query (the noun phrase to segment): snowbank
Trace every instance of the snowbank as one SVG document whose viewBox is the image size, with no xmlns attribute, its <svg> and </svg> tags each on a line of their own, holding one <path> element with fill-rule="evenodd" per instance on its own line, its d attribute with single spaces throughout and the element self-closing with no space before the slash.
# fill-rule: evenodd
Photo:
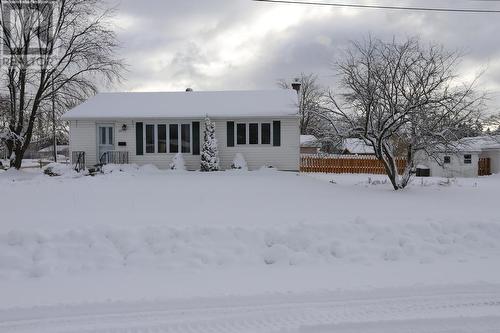
<svg viewBox="0 0 500 333">
<path fill-rule="evenodd" d="M 500 188 L 500 177 L 495 176 L 477 179 L 462 179 L 442 184 L 440 179 L 415 180 L 411 187 L 399 193 L 394 192 L 383 176 L 351 175 L 321 175 L 307 176 L 268 169 L 256 172 L 181 173 L 144 166 L 106 166 L 103 173 L 93 177 L 47 177 L 39 170 L 21 171 L 9 170 L 0 174 L 0 187 L 5 194 L 0 202 L 2 209 L 0 228 L 0 287 L 0 293 L 15 286 L 22 291 L 27 284 L 40 291 L 42 281 L 53 281 L 54 288 L 69 275 L 71 280 L 78 275 L 79 284 L 94 285 L 86 278 L 92 274 L 97 282 L 116 274 L 128 278 L 134 272 L 144 277 L 177 275 L 181 285 L 185 276 L 196 273 L 201 277 L 193 285 L 202 287 L 206 272 L 216 272 L 221 276 L 231 271 L 236 281 L 250 271 L 268 281 L 273 279 L 272 271 L 284 277 L 290 269 L 296 274 L 307 274 L 308 291 L 315 289 L 313 272 L 323 269 L 334 277 L 341 273 L 343 278 L 332 283 L 332 288 L 343 288 L 351 278 L 364 272 L 363 285 L 380 286 L 382 282 L 371 278 L 372 274 L 384 272 L 384 286 L 391 285 L 395 280 L 385 278 L 398 271 L 434 272 L 438 266 L 443 274 L 430 274 L 424 282 L 421 276 L 408 273 L 398 281 L 407 284 L 432 283 L 441 277 L 446 283 L 450 280 L 447 274 L 453 269 L 455 282 L 478 281 L 477 275 L 471 278 L 468 272 L 489 271 L 490 275 L 480 275 L 487 282 L 499 283 L 500 240 L 500 222 L 496 208 Z M 249 277 L 241 288 L 254 288 Z M 46 294 L 58 294 L 47 289 Z M 325 277 L 323 287 L 329 284 Z"/>
<path fill-rule="evenodd" d="M 379 262 L 409 262 L 420 265 L 443 261 L 464 262 L 479 260 L 484 257 L 500 260 L 500 225 L 492 223 L 428 222 L 390 226 L 373 225 L 360 219 L 349 222 L 339 222 L 334 224 L 309 226 L 299 225 L 279 229 L 267 228 L 180 228 L 158 227 L 131 229 L 108 227 L 93 229 L 84 228 L 59 232 L 31 232 L 15 230 L 0 234 L 0 277 L 39 277 L 50 274 L 111 270 L 122 267 L 131 268 L 149 268 L 173 271 L 180 269 L 201 269 L 205 267 L 231 268 L 276 265 L 281 266 L 367 264 L 375 265 Z"/>
</svg>

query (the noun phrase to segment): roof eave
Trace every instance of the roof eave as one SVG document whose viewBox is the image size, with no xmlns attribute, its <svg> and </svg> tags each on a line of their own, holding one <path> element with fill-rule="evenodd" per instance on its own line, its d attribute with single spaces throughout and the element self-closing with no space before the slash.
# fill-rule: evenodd
<svg viewBox="0 0 500 333">
<path fill-rule="evenodd" d="M 153 116 L 139 117 L 122 116 L 118 117 L 82 117 L 62 116 L 60 120 L 67 121 L 92 121 L 97 120 L 101 121 L 124 120 L 148 120 L 171 119 L 191 119 L 196 120 L 205 118 L 205 116 L 193 116 L 185 117 L 177 116 L 171 117 L 159 116 L 151 117 Z M 209 116 L 210 119 L 241 119 L 252 118 L 281 119 L 298 119 L 301 115 L 248 115 L 226 116 Z"/>
</svg>

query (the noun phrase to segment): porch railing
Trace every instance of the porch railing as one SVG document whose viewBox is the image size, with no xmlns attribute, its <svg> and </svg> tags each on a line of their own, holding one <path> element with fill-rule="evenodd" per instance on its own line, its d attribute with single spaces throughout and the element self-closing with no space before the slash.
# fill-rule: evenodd
<svg viewBox="0 0 500 333">
<path fill-rule="evenodd" d="M 128 164 L 129 162 L 129 153 L 125 151 L 109 151 L 102 154 L 99 161 L 101 165 L 110 164 Z"/>
<path fill-rule="evenodd" d="M 80 172 L 86 168 L 86 153 L 83 151 L 73 151 L 72 154 L 71 162 L 73 167 L 75 171 Z"/>
</svg>

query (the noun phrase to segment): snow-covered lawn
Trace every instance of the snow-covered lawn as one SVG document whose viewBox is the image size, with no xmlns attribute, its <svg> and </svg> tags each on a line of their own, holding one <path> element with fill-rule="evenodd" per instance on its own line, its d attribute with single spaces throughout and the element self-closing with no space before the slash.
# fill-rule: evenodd
<svg viewBox="0 0 500 333">
<path fill-rule="evenodd" d="M 175 311 L 164 316 L 189 323 L 234 315 L 248 323 L 232 332 L 328 332 L 336 324 L 348 325 L 341 332 L 359 331 L 351 323 L 399 320 L 427 320 L 422 327 L 451 316 L 457 320 L 438 324 L 463 327 L 460 317 L 480 318 L 488 316 L 492 326 L 500 324 L 500 176 L 452 180 L 416 179 L 410 188 L 402 192 L 393 192 L 383 176 L 280 173 L 275 171 L 205 173 L 160 171 L 152 167 L 107 167 L 106 174 L 88 178 L 69 171 L 61 177 L 47 177 L 38 170 L 0 172 L 0 310 L 0 331 L 40 332 L 31 326 L 15 321 L 45 318 L 31 306 L 50 306 L 45 312 L 71 316 L 97 314 L 101 303 L 105 313 L 140 313 L 188 307 L 193 318 L 176 317 Z M 256 316 L 254 327 L 250 315 L 274 306 L 277 319 L 267 326 L 263 317 Z M 397 331 L 396 326 L 378 324 L 358 328 L 368 332 Z M 227 307 L 227 312 L 201 312 L 202 299 L 213 308 Z M 471 305 L 450 315 L 447 310 L 463 303 Z M 312 314 L 302 321 L 292 313 L 305 313 L 307 308 Z M 388 302 L 386 307 L 369 307 L 382 300 Z M 366 300 L 366 305 L 357 308 L 353 300 Z M 390 310 L 402 307 L 413 310 L 404 313 Z M 190 331 L 203 331 L 203 326 L 192 325 Z M 231 305 L 253 309 L 237 312 Z M 429 304 L 443 302 L 435 311 Z M 401 304 L 391 304 L 392 297 L 400 299 Z M 83 328 L 104 328 L 80 323 Z M 465 294 L 471 299 L 457 302 Z M 47 324 L 47 332 L 58 331 Z M 487 329 L 490 322 L 479 320 Z M 279 316 L 296 319 L 287 322 Z M 354 308 L 342 312 L 344 306 Z"/>
</svg>

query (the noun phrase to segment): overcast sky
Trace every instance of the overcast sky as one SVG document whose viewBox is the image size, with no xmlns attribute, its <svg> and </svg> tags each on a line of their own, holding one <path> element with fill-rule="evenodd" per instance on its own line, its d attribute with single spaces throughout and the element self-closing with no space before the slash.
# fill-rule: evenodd
<svg viewBox="0 0 500 333">
<path fill-rule="evenodd" d="M 332 65 L 351 40 L 362 39 L 369 34 L 385 39 L 419 36 L 424 40 L 443 44 L 450 49 L 457 49 L 466 53 L 461 72 L 465 78 L 470 78 L 482 70 L 487 70 L 482 79 L 482 87 L 492 93 L 491 109 L 500 109 L 500 14 L 472 14 L 407 12 L 369 9 L 345 9 L 307 6 L 271 4 L 241 0 L 121 0 L 113 2 L 117 5 L 116 27 L 122 47 L 120 55 L 130 67 L 124 83 L 113 90 L 140 91 L 179 91 L 191 86 L 196 90 L 275 89 L 277 79 L 291 79 L 301 72 L 317 74 L 324 85 L 329 86 L 334 85 L 334 71 Z M 500 9 L 500 2 L 467 0 L 399 1 L 384 0 L 372 1 L 347 1 L 343 3 L 375 3 L 387 5 L 414 5 L 438 7 L 475 7 Z"/>
</svg>

